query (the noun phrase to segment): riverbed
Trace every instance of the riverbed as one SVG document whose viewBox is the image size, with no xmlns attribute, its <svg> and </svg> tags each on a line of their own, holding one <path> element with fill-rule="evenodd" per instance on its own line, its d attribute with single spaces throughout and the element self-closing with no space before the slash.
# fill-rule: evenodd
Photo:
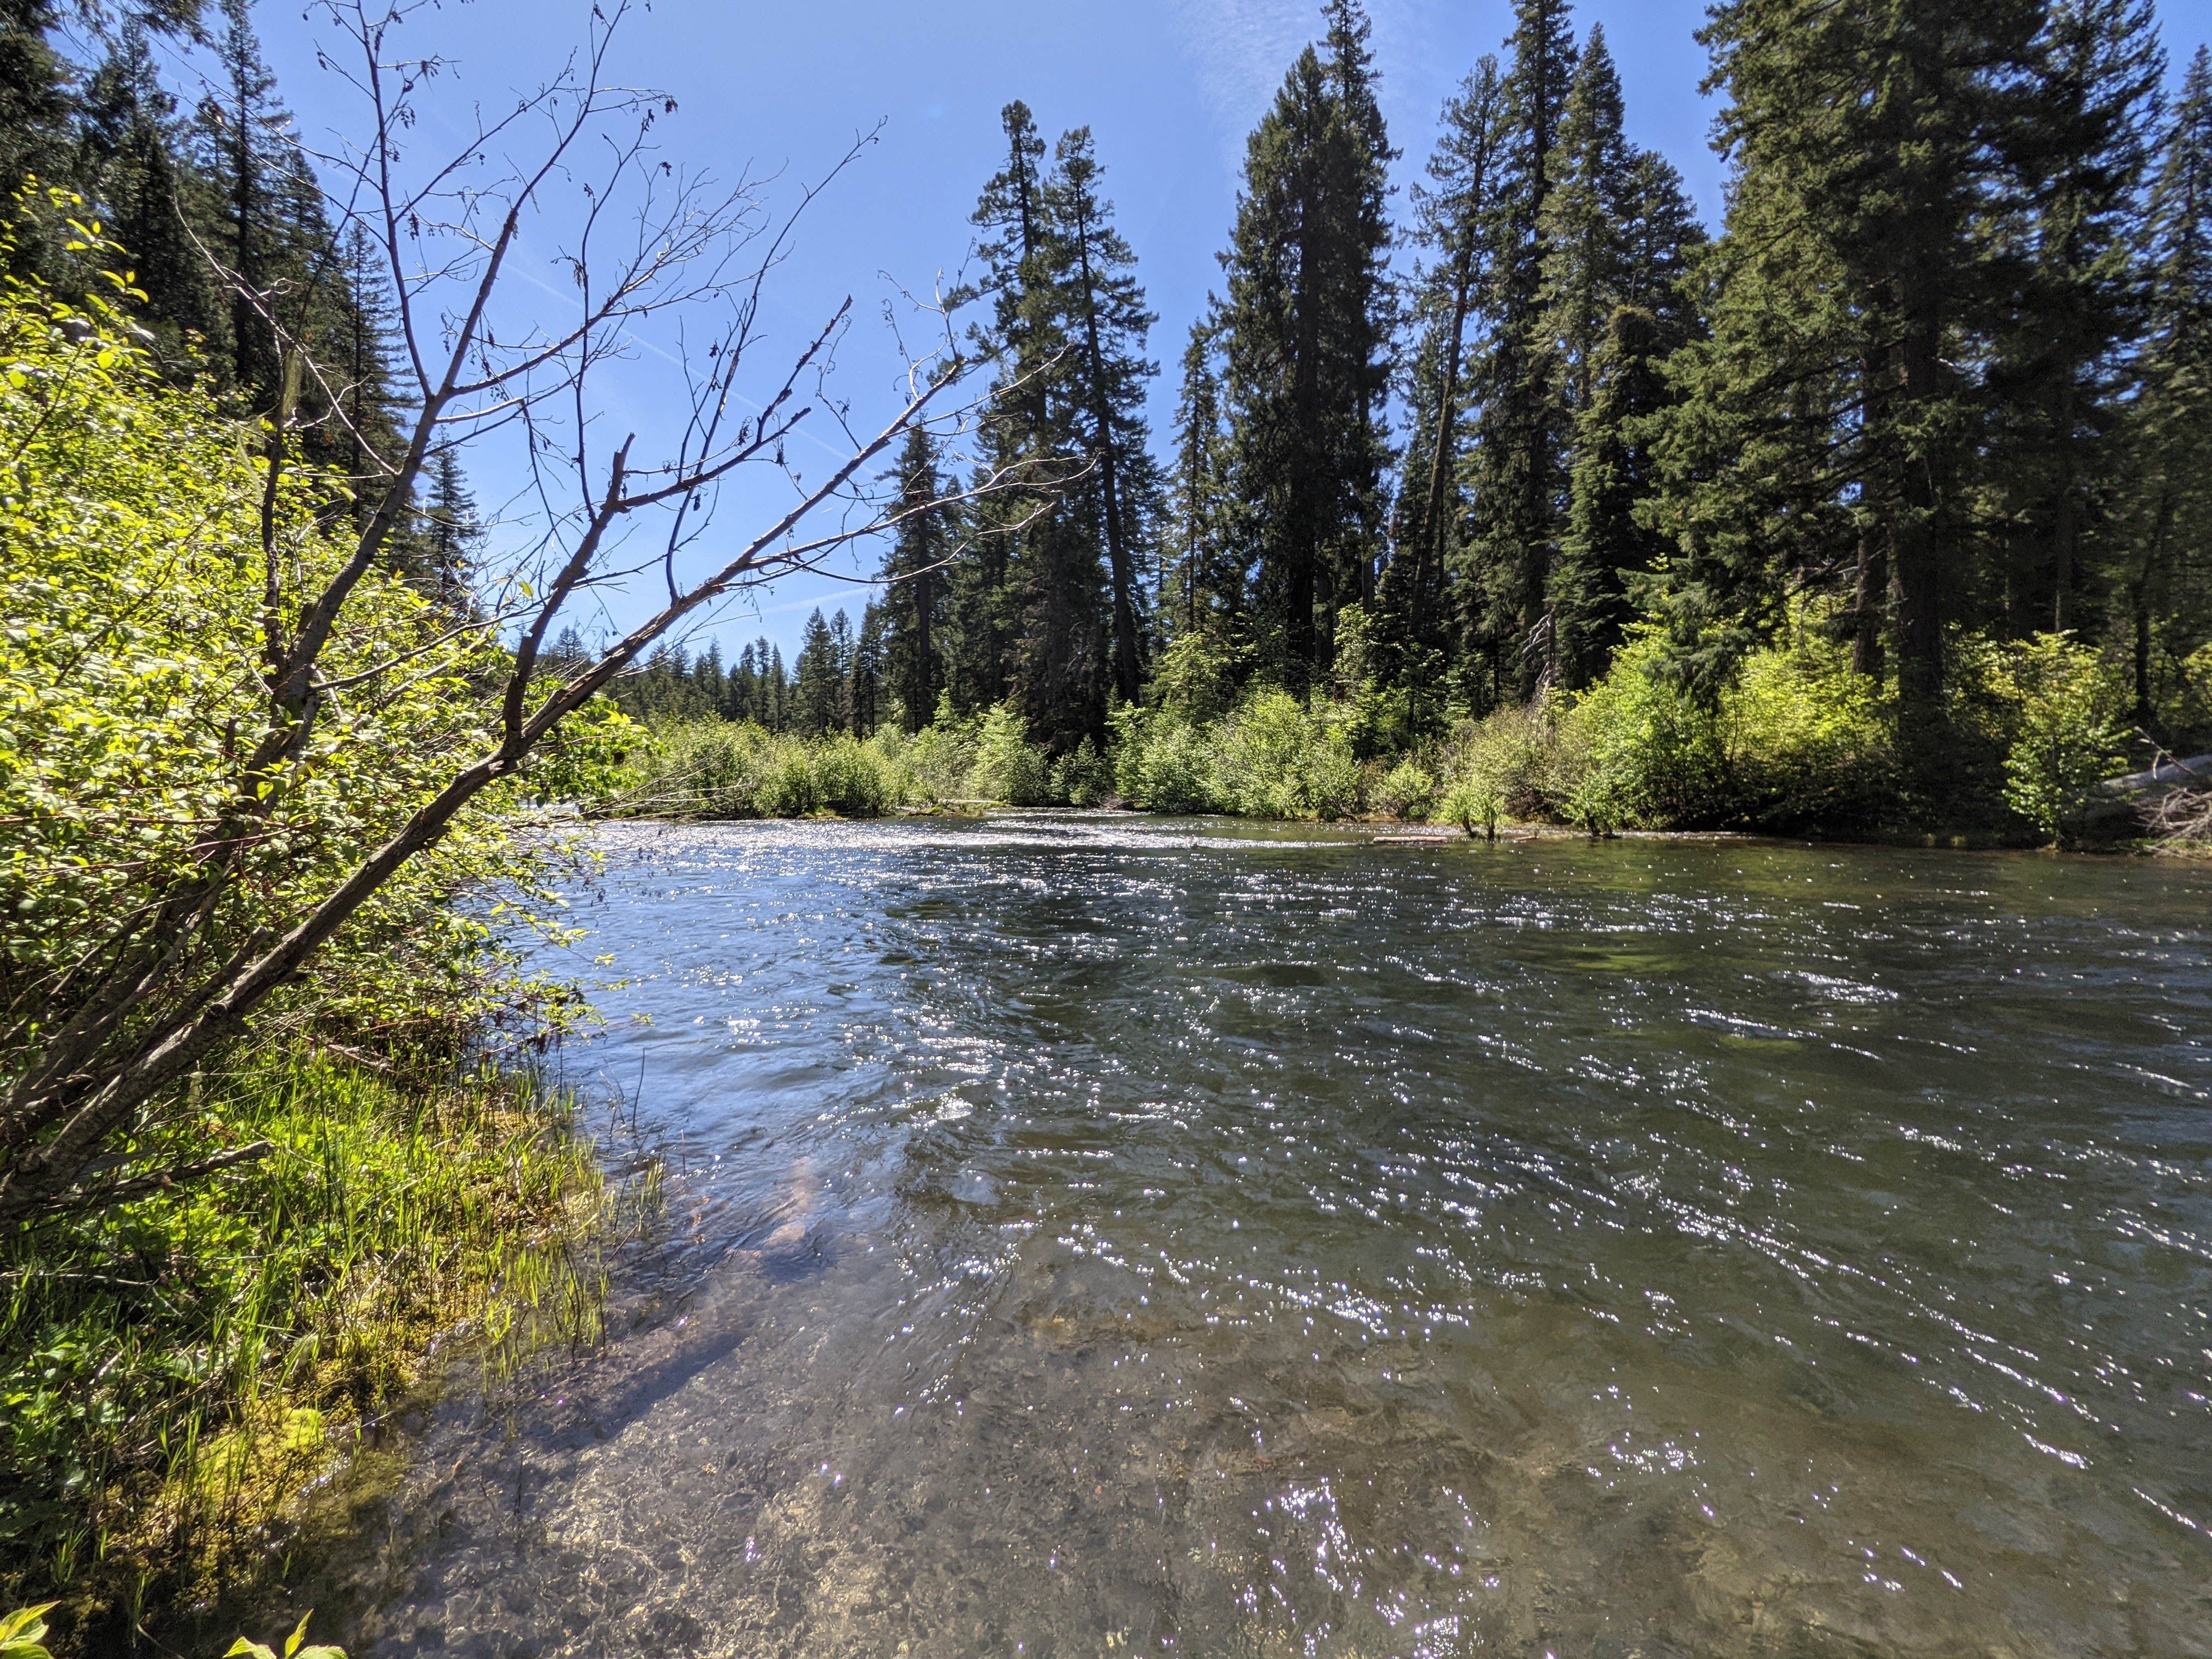
<svg viewBox="0 0 2212 1659">
<path fill-rule="evenodd" d="M 2212 870 L 2172 863 L 1702 841 L 1377 846 L 1359 833 L 1056 813 L 941 822 L 617 827 L 603 832 L 604 878 L 575 901 L 608 1029 L 567 1057 L 580 1084 L 618 1095 L 667 1162 L 659 1231 L 617 1277 L 616 1334 L 521 1399 L 453 1401 L 429 1427 L 343 1638 L 356 1655 L 499 1656 L 1694 1656 L 2212 1655 Z"/>
</svg>

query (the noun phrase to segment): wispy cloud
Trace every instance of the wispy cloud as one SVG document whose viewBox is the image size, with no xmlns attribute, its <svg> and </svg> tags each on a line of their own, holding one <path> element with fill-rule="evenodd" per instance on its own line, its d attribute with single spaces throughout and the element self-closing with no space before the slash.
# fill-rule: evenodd
<svg viewBox="0 0 2212 1659">
<path fill-rule="evenodd" d="M 1267 108 L 1298 50 L 1322 33 L 1321 0 L 1166 0 L 1183 49 L 1194 64 L 1201 94 L 1234 159 L 1241 159 L 1243 138 Z M 1386 112 L 1395 119 L 1418 106 L 1424 120 L 1442 87 L 1459 78 L 1438 56 L 1447 33 L 1443 0 L 1370 0 L 1374 48 Z"/>
<path fill-rule="evenodd" d="M 1298 49 L 1318 32 L 1318 7 L 1309 0 L 1171 0 L 1170 9 L 1185 49 L 1194 62 L 1202 94 L 1214 119 L 1227 131 L 1238 132 L 1249 126 L 1267 105 Z"/>
</svg>

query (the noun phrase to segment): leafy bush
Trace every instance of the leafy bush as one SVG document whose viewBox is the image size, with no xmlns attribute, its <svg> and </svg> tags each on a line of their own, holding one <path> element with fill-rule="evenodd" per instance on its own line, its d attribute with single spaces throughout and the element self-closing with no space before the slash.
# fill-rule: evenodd
<svg viewBox="0 0 2212 1659">
<path fill-rule="evenodd" d="M 908 794 L 931 805 L 964 797 L 975 760 L 977 721 L 960 720 L 953 714 L 949 697 L 941 697 L 934 720 L 911 738 L 896 740 Z"/>
<path fill-rule="evenodd" d="M 2002 659 L 2002 681 L 2014 711 L 2012 738 L 2005 757 L 2005 798 L 2013 809 L 2048 836 L 2062 838 L 2075 824 L 2102 781 L 2121 769 L 2126 756 L 2126 688 L 2113 666 L 2068 635 L 2042 634 L 2012 646 Z"/>
<path fill-rule="evenodd" d="M 1437 787 L 1434 775 L 1413 758 L 1402 759 L 1382 777 L 1371 793 L 1376 808 L 1392 817 L 1408 819 L 1425 817 L 1435 800 Z"/>
<path fill-rule="evenodd" d="M 2166 692 L 2154 712 L 2159 725 L 2179 753 L 2189 754 L 2212 749 L 2212 643 L 2207 643 L 2173 667 Z"/>
<path fill-rule="evenodd" d="M 1073 751 L 1056 761 L 1051 768 L 1051 794 L 1073 807 L 1094 806 L 1108 799 L 1114 792 L 1114 769 L 1109 762 L 1086 735 Z"/>
<path fill-rule="evenodd" d="M 1520 818 L 1550 816 L 1574 786 L 1573 769 L 1556 716 L 1557 703 L 1548 701 L 1534 705 L 1502 707 L 1480 721 L 1466 722 L 1459 728 L 1444 756 L 1443 768 L 1448 777 L 1474 781 L 1497 796 L 1506 813 Z"/>
<path fill-rule="evenodd" d="M 1116 790 L 1128 805 L 1157 812 L 1181 814 L 1213 810 L 1211 752 L 1205 736 L 1188 720 L 1159 710 L 1126 707 L 1116 713 L 1113 759 Z"/>
<path fill-rule="evenodd" d="M 1800 629 L 1783 647 L 1755 653 L 1744 662 L 1738 681 L 1723 698 L 1742 815 L 1762 828 L 1785 830 L 1806 827 L 1867 829 L 1895 819 L 1899 811 L 1894 716 L 1888 695 L 1879 683 L 1852 670 L 1846 647 L 1812 628 Z"/>
<path fill-rule="evenodd" d="M 1315 816 L 1331 817 L 1358 811 L 1363 779 L 1352 744 L 1341 730 L 1282 691 L 1268 690 L 1254 693 L 1211 732 L 1212 795 L 1223 808 L 1247 816 L 1285 818 Z"/>
<path fill-rule="evenodd" d="M 848 817 L 871 817 L 881 816 L 898 805 L 899 793 L 896 774 L 878 750 L 846 733 L 837 733 L 824 740 L 809 757 L 815 807 Z"/>
<path fill-rule="evenodd" d="M 1651 672 L 1662 644 L 1654 633 L 1632 641 L 1619 653 L 1607 676 L 1574 702 L 1562 721 L 1571 744 L 1587 755 L 1562 802 L 1569 817 L 1596 831 L 1629 823 L 1656 827 L 1702 827 L 1736 821 L 1741 803 L 1731 761 L 1723 708 L 1705 703 Z"/>
<path fill-rule="evenodd" d="M 1437 817 L 1444 822 L 1458 825 L 1472 837 L 1480 827 L 1487 837 L 1494 841 L 1499 818 L 1503 814 L 1503 799 L 1495 786 L 1472 775 L 1452 784 L 1437 807 Z"/>
<path fill-rule="evenodd" d="M 1205 726 L 1223 718 L 1232 708 L 1249 670 L 1251 653 L 1241 643 L 1223 640 L 1207 632 L 1180 634 L 1162 651 L 1154 665 L 1150 690 L 1153 706 L 1170 718 L 1191 726 Z"/>
<path fill-rule="evenodd" d="M 634 763 L 632 786 L 615 798 L 610 809 L 619 813 L 720 820 L 804 817 L 821 811 L 855 817 L 878 817 L 896 807 L 907 797 L 908 769 L 901 758 L 915 745 L 893 733 L 864 742 L 838 732 L 811 744 L 793 736 L 772 734 L 755 723 L 705 720 L 664 724 L 653 732 L 650 749 Z"/>
<path fill-rule="evenodd" d="M 1051 805 L 1054 796 L 1050 763 L 1043 749 L 1028 740 L 1024 720 L 1011 703 L 995 708 L 984 715 L 976 731 L 974 761 L 967 783 L 971 796 L 1017 807 Z"/>
</svg>

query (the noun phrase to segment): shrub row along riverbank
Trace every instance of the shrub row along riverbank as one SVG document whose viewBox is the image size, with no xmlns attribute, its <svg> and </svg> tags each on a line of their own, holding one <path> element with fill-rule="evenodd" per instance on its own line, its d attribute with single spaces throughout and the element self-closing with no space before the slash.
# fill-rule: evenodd
<svg viewBox="0 0 2212 1659">
<path fill-rule="evenodd" d="M 499 1030 L 532 1040 L 574 1011 L 567 990 L 533 980 L 503 945 L 509 925 L 558 924 L 544 890 L 564 851 L 520 830 L 520 785 L 490 792 L 266 1000 L 255 1027 L 194 1049 L 199 1064 L 123 1115 L 65 1180 L 9 1212 L 0 1247 L 0 1606 L 60 1599 L 52 1620 L 60 1652 L 124 1652 L 185 1607 L 284 1569 L 310 1483 L 363 1446 L 379 1416 L 411 1387 L 439 1337 L 466 1325 L 503 1340 L 535 1327 L 587 1337 L 597 1291 L 592 1248 L 610 1193 L 562 1102 L 494 1059 Z M 0 1074 L 8 1086 L 9 1176 L 92 1121 L 101 1097 L 52 1131 L 21 1103 L 99 1060 L 88 1030 L 124 1054 L 180 1030 L 210 996 L 175 965 L 247 959 L 366 856 L 459 753 L 481 749 L 499 716 L 479 691 L 501 653 L 402 559 L 380 559 L 351 590 L 306 708 L 270 726 L 263 669 L 302 613 L 288 580 L 324 581 L 349 559 L 349 497 L 340 481 L 303 471 L 296 495 L 270 484 L 265 431 L 162 377 L 120 314 L 11 277 L 0 295 L 0 445 L 12 459 L 0 495 L 11 556 L 0 568 L 8 649 L 0 667 Z M 560 793 L 588 787 L 590 728 L 540 782 Z"/>
<path fill-rule="evenodd" d="M 1488 829 L 1511 819 L 1568 823 L 1591 830 L 1726 829 L 1835 835 L 1942 831 L 2027 842 L 2090 834 L 2098 786 L 2140 750 L 2124 718 L 2125 683 L 2112 664 L 2063 635 L 2008 644 L 1960 639 L 1945 732 L 1934 762 L 1908 768 L 1900 751 L 1897 708 L 1882 683 L 1852 671 L 1846 649 L 1808 618 L 1709 700 L 1680 690 L 1663 672 L 1656 640 L 1632 645 L 1593 690 L 1459 721 L 1416 708 L 1404 693 L 1367 690 L 1302 701 L 1264 686 L 1232 697 L 1208 694 L 1198 675 L 1162 675 L 1168 694 L 1151 706 L 1118 710 L 1103 750 L 1087 739 L 1058 757 L 1028 740 L 1010 708 L 963 721 L 946 708 L 916 734 L 886 726 L 864 740 L 842 732 L 810 742 L 748 722 L 664 721 L 638 753 L 616 811 L 711 818 L 876 814 L 968 800 L 1021 806 L 1117 803 L 1152 811 L 1287 818 L 1378 817 Z M 2210 703 L 2171 710 L 2173 729 L 2212 728 Z M 2108 835 L 2144 829 L 2120 813 L 2103 821 Z M 2190 682 L 2212 689 L 2212 651 Z"/>
</svg>

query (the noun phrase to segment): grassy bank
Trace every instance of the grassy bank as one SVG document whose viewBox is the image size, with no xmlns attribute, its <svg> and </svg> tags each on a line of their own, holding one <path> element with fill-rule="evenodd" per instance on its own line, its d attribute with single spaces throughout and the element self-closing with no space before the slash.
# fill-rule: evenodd
<svg viewBox="0 0 2212 1659">
<path fill-rule="evenodd" d="M 1024 738 L 1018 714 L 1001 708 L 976 719 L 959 720 L 946 711 L 916 735 L 884 726 L 863 740 L 842 732 L 812 739 L 769 732 L 754 722 L 711 720 L 661 721 L 635 750 L 628 781 L 605 809 L 614 815 L 726 820 L 830 816 L 872 818 L 901 808 L 929 808 L 962 801 L 1023 806 L 1100 805 L 1112 795 L 1112 775 L 1107 759 L 1088 743 L 1057 759 Z"/>
<path fill-rule="evenodd" d="M 357 568 L 347 483 L 303 458 L 272 471 L 268 433 L 202 383 L 175 385 L 142 349 L 144 332 L 103 300 L 76 309 L 28 277 L 0 283 L 0 437 L 14 458 L 5 489 L 10 553 L 0 577 L 0 1086 L 8 1179 L 29 1179 L 0 1231 L 0 1607 L 57 1601 L 52 1644 L 61 1656 L 163 1650 L 143 1638 L 288 1571 L 313 1538 L 309 1494 L 372 1442 L 379 1419 L 426 1377 L 445 1339 L 467 1330 L 504 1353 L 545 1338 L 589 1340 L 599 1289 L 594 1246 L 612 1200 L 564 1104 L 529 1077 L 488 1062 L 496 1040 L 539 1037 L 576 1009 L 574 990 L 534 975 L 515 937 L 562 934 L 557 896 L 572 851 L 526 824 L 530 796 L 585 791 L 624 727 L 607 708 L 550 742 L 532 771 L 478 794 L 429 847 L 384 878 L 323 947 L 246 997 L 230 976 L 301 924 L 501 728 L 492 696 L 506 648 L 416 564 L 397 554 Z M 276 706 L 266 675 L 301 633 L 319 583 L 343 592 L 304 703 Z M 87 257 L 120 252 L 71 220 Z M 246 1010 L 231 1024 L 202 1023 L 215 1007 Z"/>
<path fill-rule="evenodd" d="M 1810 618 L 1750 659 L 1718 696 L 1698 698 L 1668 682 L 1656 636 L 1632 642 L 1597 685 L 1470 719 L 1399 689 L 1366 684 L 1301 700 L 1269 686 L 1210 686 L 1170 655 L 1154 704 L 1115 711 L 1108 745 L 1054 756 L 1027 740 L 1012 708 L 961 720 L 946 710 L 918 734 L 835 735 L 810 742 L 742 722 L 666 722 L 639 758 L 618 811 L 706 819 L 877 814 L 957 800 L 1030 806 L 1118 803 L 1147 811 L 1285 819 L 1376 817 L 1486 830 L 1513 820 L 1573 825 L 1590 831 L 1720 829 L 1832 836 L 1954 836 L 2030 845 L 2075 833 L 2101 780 L 2150 756 L 2132 727 L 2118 665 L 2058 635 L 2003 643 L 1966 636 L 1956 641 L 1947 716 L 1939 733 L 1903 733 L 1893 687 L 1853 671 L 1845 646 Z M 2166 727 L 2212 743 L 2212 702 L 2165 710 Z M 2212 653 L 2184 684 L 2212 686 Z"/>
<path fill-rule="evenodd" d="M 496 1359 L 544 1340 L 586 1341 L 596 1336 L 601 1275 L 595 1244 L 612 1199 L 589 1146 L 575 1135 L 568 1104 L 528 1077 L 485 1067 L 395 1069 L 328 1053 L 264 1054 L 194 1089 L 199 1133 L 218 1143 L 270 1142 L 273 1152 L 215 1183 L 154 1195 L 9 1249 L 0 1311 L 0 1395 L 8 1408 L 0 1454 L 0 1525 L 7 1543 L 1 1595 L 12 1605 L 59 1597 L 58 1652 L 128 1652 L 131 1632 L 287 1573 L 295 1548 L 313 1546 L 306 1504 L 314 1486 L 373 1441 L 379 1417 L 422 1381 L 446 1338 L 468 1332 Z"/>
</svg>

